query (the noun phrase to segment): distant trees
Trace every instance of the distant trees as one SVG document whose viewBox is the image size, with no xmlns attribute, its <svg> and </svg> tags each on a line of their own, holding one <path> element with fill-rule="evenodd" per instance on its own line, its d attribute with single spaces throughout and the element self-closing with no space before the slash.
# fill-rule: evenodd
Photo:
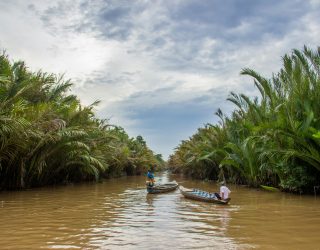
<svg viewBox="0 0 320 250">
<path fill-rule="evenodd" d="M 320 50 L 313 51 L 305 46 L 302 51 L 293 50 L 292 54 L 283 56 L 283 66 L 279 73 L 273 75 L 271 79 L 266 79 L 254 70 L 244 68 L 240 74 L 251 76 L 260 93 L 260 97 L 250 98 L 243 94 L 230 93 L 228 100 L 235 104 L 236 108 L 230 117 L 226 117 L 219 109 L 217 114 L 221 119 L 220 125 L 207 125 L 187 140 L 182 142 L 170 157 L 169 164 L 172 168 L 199 178 L 209 178 L 214 179 L 223 174 L 229 181 L 246 184 L 252 186 L 267 185 L 278 186 L 287 191 L 296 192 L 311 191 L 314 185 L 319 185 L 320 177 Z"/>
<path fill-rule="evenodd" d="M 96 118 L 93 111 L 98 102 L 88 106 L 82 106 L 76 96 L 69 93 L 71 82 L 55 75 L 46 73 L 40 71 L 35 73 L 28 70 L 24 62 L 10 62 L 7 54 L 1 54 L 0 59 L 0 189 L 14 189 L 58 183 L 73 182 L 85 180 L 96 180 L 102 177 L 119 175 L 124 173 L 131 174 L 139 174 L 152 164 L 162 166 L 162 160 L 150 150 L 142 137 L 132 138 L 120 127 L 111 125 L 106 121 Z"/>
</svg>

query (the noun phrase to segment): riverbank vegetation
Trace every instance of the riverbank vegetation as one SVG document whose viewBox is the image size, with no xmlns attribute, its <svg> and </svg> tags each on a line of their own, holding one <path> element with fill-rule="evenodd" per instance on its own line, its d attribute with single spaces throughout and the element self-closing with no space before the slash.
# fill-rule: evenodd
<svg viewBox="0 0 320 250">
<path fill-rule="evenodd" d="M 320 186 L 320 48 L 316 52 L 304 46 L 303 50 L 295 50 L 289 55 L 283 56 L 283 65 L 280 71 L 268 79 L 262 76 L 256 71 L 247 68 L 242 70 L 240 74 L 252 77 L 255 85 L 260 92 L 260 96 L 252 98 L 243 94 L 231 93 L 227 100 L 235 104 L 235 109 L 228 118 L 220 109 L 215 113 L 222 119 L 218 125 L 209 124 L 199 129 L 196 134 L 181 143 L 170 157 L 169 164 L 172 169 L 177 172 L 182 172 L 191 176 L 204 179 L 212 179 L 225 178 L 230 182 L 249 185 L 255 187 L 262 185 L 279 187 L 283 190 L 293 192 L 312 192 L 314 186 Z"/>
<path fill-rule="evenodd" d="M 24 62 L 11 62 L 6 54 L 1 54 L 0 59 L 0 189 L 14 189 L 60 183 L 76 182 L 86 180 L 97 180 L 103 177 L 110 177 L 125 174 L 131 175 L 144 173 L 151 164 L 160 167 L 164 165 L 161 155 L 156 155 L 150 150 L 141 136 L 130 138 L 123 128 L 109 124 L 107 120 L 98 119 L 93 112 L 98 101 L 89 106 L 83 106 L 75 95 L 70 94 L 71 82 L 56 75 L 43 72 L 30 72 Z"/>
</svg>

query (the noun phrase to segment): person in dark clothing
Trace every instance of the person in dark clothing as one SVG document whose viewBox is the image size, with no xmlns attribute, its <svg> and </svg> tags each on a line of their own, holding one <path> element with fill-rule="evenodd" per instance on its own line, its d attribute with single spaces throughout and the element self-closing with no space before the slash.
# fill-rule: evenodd
<svg viewBox="0 0 320 250">
<path fill-rule="evenodd" d="M 151 169 L 149 169 L 147 173 L 147 184 L 150 186 L 154 186 L 155 181 L 154 176 L 154 175 Z"/>
</svg>

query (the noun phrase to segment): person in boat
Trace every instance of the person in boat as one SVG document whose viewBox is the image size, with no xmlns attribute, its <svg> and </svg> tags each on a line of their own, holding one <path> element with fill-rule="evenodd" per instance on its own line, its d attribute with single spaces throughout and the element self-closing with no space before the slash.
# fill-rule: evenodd
<svg viewBox="0 0 320 250">
<path fill-rule="evenodd" d="M 149 169 L 147 173 L 147 184 L 150 186 L 154 186 L 155 181 L 154 176 L 152 169 Z"/>
<path fill-rule="evenodd" d="M 227 187 L 225 182 L 223 181 L 221 182 L 220 183 L 220 195 L 219 193 L 220 199 L 224 200 L 228 199 L 231 192 L 229 188 Z"/>
</svg>

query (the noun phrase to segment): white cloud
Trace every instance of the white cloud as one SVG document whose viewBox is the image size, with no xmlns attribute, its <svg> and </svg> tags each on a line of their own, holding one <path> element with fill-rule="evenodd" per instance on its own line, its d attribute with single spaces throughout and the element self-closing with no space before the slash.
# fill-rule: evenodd
<svg viewBox="0 0 320 250">
<path fill-rule="evenodd" d="M 8 54 L 15 60 L 22 60 L 26 61 L 28 66 L 33 70 L 43 69 L 43 70 L 60 74 L 65 72 L 67 77 L 81 79 L 95 70 L 101 70 L 106 61 L 110 61 L 117 46 L 114 42 L 101 41 L 93 37 L 88 34 L 63 32 L 59 33 L 53 33 L 43 25 L 43 23 L 38 15 L 28 7 L 27 1 L 18 1 L 17 4 L 2 3 L 2 9 L 0 17 L 0 21 L 3 25 L 0 30 L 0 46 L 6 49 Z M 37 5 L 38 9 L 48 7 L 48 1 L 46 5 Z M 64 19 L 55 25 L 64 24 Z"/>
</svg>

